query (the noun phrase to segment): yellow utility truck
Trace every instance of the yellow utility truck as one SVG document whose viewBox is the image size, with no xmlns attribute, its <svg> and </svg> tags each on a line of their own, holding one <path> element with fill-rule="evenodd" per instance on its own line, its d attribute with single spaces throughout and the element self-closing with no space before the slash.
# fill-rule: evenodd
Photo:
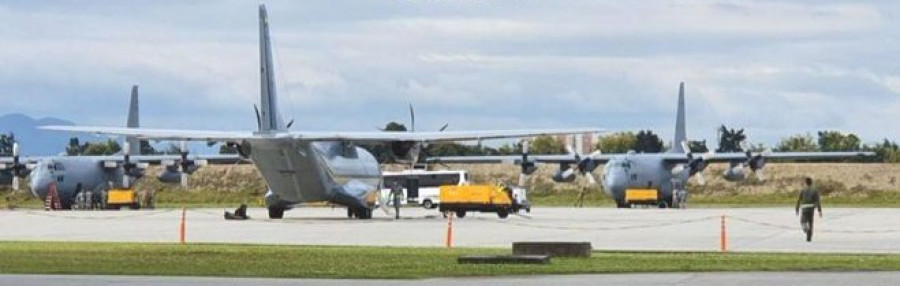
<svg viewBox="0 0 900 286">
<path fill-rule="evenodd" d="M 625 193 L 625 200 L 626 204 L 631 205 L 657 205 L 660 200 L 659 190 L 655 189 L 627 189 Z"/>
<path fill-rule="evenodd" d="M 106 205 L 108 209 L 118 209 L 122 207 L 128 207 L 131 209 L 139 209 L 141 205 L 138 193 L 133 189 L 110 189 L 108 192 Z"/>
<path fill-rule="evenodd" d="M 515 213 L 523 209 L 530 213 L 530 204 L 527 199 L 525 189 L 521 188 L 511 188 L 506 186 L 490 185 L 449 185 L 440 187 L 440 197 L 439 210 L 442 212 L 454 212 L 458 218 L 465 217 L 467 211 L 492 212 L 496 212 L 500 218 L 507 218 L 510 213 Z"/>
</svg>

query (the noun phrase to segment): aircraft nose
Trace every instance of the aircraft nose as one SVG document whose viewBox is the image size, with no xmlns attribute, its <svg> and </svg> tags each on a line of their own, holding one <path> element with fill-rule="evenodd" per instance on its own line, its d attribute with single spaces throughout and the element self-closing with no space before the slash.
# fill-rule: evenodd
<svg viewBox="0 0 900 286">
<path fill-rule="evenodd" d="M 50 184 L 50 179 L 46 178 L 45 173 L 40 171 L 38 169 L 31 173 L 31 178 L 30 182 L 31 190 L 34 196 L 41 199 L 45 198 L 48 193 L 48 188 Z"/>
<path fill-rule="evenodd" d="M 608 195 L 613 195 L 623 192 L 625 188 L 626 180 L 624 172 L 618 171 L 611 171 L 606 174 L 605 179 L 605 188 L 604 188 Z"/>
</svg>

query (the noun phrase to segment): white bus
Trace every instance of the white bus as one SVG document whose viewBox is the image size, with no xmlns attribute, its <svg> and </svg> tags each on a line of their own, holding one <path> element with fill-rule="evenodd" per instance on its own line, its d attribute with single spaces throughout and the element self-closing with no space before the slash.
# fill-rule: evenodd
<svg viewBox="0 0 900 286">
<path fill-rule="evenodd" d="M 381 194 L 383 198 L 390 198 L 390 189 L 394 182 L 399 182 L 404 190 L 404 199 L 401 204 L 414 203 L 422 206 L 425 208 L 436 208 L 439 203 L 440 186 L 449 185 L 464 185 L 468 184 L 469 177 L 467 172 L 462 170 L 443 170 L 437 171 L 415 170 L 406 170 L 398 172 L 383 172 L 383 188 Z M 394 203 L 390 200 L 387 204 L 391 205 Z"/>
</svg>

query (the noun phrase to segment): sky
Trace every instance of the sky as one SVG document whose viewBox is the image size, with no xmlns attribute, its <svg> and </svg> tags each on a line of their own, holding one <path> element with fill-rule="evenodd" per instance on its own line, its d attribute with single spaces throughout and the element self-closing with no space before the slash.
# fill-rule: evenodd
<svg viewBox="0 0 900 286">
<path fill-rule="evenodd" d="M 749 141 L 771 145 L 792 134 L 829 130 L 857 133 L 866 142 L 899 139 L 900 105 L 900 1 L 466 1 L 406 0 L 402 1 L 267 1 L 274 49 L 278 91 L 285 120 L 296 120 L 292 130 L 372 131 L 391 121 L 408 123 L 408 103 L 416 107 L 417 130 L 436 130 L 446 123 L 455 130 L 596 127 L 613 131 L 651 129 L 667 141 L 672 137 L 679 82 L 686 82 L 688 138 L 715 141 L 718 125 L 748 129 Z M 253 130 L 256 126 L 252 105 L 259 100 L 257 1 L 116 1 L 0 1 L 0 114 L 22 113 L 35 117 L 53 116 L 85 125 L 123 126 L 131 84 L 140 84 L 143 127 L 225 130 Z"/>
</svg>

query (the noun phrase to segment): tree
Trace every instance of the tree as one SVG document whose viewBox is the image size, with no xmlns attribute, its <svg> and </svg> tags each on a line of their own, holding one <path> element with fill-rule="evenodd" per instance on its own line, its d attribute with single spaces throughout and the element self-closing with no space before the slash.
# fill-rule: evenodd
<svg viewBox="0 0 900 286">
<path fill-rule="evenodd" d="M 744 129 L 734 130 L 736 129 L 728 129 L 724 124 L 718 129 L 719 141 L 719 146 L 716 152 L 724 153 L 729 152 L 740 152 L 744 151 L 742 144 L 746 139 L 746 135 L 744 133 Z"/>
<path fill-rule="evenodd" d="M 562 154 L 566 152 L 565 147 L 565 143 L 552 136 L 540 136 L 533 139 L 530 148 L 530 153 L 539 154 Z"/>
<path fill-rule="evenodd" d="M 8 134 L 0 134 L 0 156 L 12 156 L 13 150 L 13 146 L 15 142 L 15 136 L 12 132 Z"/>
<path fill-rule="evenodd" d="M 66 154 L 70 156 L 75 156 L 80 155 L 84 153 L 84 149 L 86 148 L 88 144 L 82 145 L 80 143 L 79 139 L 76 137 L 71 137 L 68 145 L 66 148 Z"/>
<path fill-rule="evenodd" d="M 112 155 L 122 150 L 118 142 L 112 139 L 108 139 L 106 143 L 85 143 L 86 147 L 82 155 L 94 156 L 99 155 Z"/>
<path fill-rule="evenodd" d="M 860 139 L 854 133 L 847 134 L 837 131 L 818 131 L 818 144 L 819 150 L 828 152 L 839 151 L 856 151 L 860 150 Z"/>
<path fill-rule="evenodd" d="M 402 124 L 395 122 L 389 122 L 382 131 L 402 132 L 408 130 L 406 126 Z"/>
<path fill-rule="evenodd" d="M 818 146 L 816 142 L 812 136 L 808 134 L 799 134 L 788 137 L 781 140 L 775 147 L 775 151 L 784 152 L 811 152 L 818 151 Z"/>
<path fill-rule="evenodd" d="M 143 155 L 155 155 L 160 154 L 162 153 L 158 151 L 146 140 L 140 140 L 139 143 L 140 148 L 139 149 L 139 153 Z"/>
<path fill-rule="evenodd" d="M 690 152 L 695 153 L 705 153 L 709 151 L 708 147 L 706 145 L 706 140 L 701 140 L 703 141 L 689 141 L 689 146 Z"/>
<path fill-rule="evenodd" d="M 655 134 L 651 130 L 641 131 L 637 132 L 636 138 L 636 142 L 634 150 L 639 153 L 658 153 L 662 152 L 663 148 L 663 143 L 661 139 Z"/>
<path fill-rule="evenodd" d="M 219 150 L 219 154 L 236 154 L 238 153 L 237 148 L 232 145 L 226 144 L 221 144 Z"/>
<path fill-rule="evenodd" d="M 634 132 L 627 131 L 625 132 L 618 132 L 600 137 L 596 145 L 597 149 L 605 153 L 625 153 L 631 150 L 634 150 L 637 142 L 637 138 Z"/>
<path fill-rule="evenodd" d="M 876 143 L 872 146 L 867 145 L 862 147 L 864 151 L 870 151 L 876 153 L 876 160 L 881 162 L 894 163 L 900 162 L 900 146 L 895 142 L 889 141 L 888 139 L 884 139 L 881 143 Z"/>
</svg>

